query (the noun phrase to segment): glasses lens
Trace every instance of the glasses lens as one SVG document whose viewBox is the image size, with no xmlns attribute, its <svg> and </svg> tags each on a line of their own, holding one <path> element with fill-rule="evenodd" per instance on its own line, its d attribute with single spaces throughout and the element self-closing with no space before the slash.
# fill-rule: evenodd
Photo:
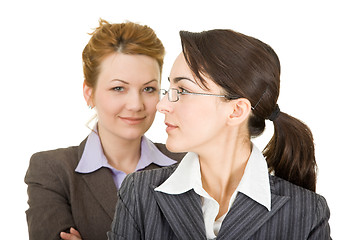
<svg viewBox="0 0 347 240">
<path fill-rule="evenodd" d="M 168 91 L 168 97 L 169 101 L 174 102 L 178 101 L 179 97 L 178 96 L 178 91 L 179 90 L 175 89 L 170 88 Z"/>
</svg>

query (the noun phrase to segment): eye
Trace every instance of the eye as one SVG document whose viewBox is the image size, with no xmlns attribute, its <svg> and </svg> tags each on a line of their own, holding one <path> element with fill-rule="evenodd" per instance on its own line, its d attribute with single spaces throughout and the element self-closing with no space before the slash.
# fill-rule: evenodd
<svg viewBox="0 0 347 240">
<path fill-rule="evenodd" d="M 191 92 L 181 87 L 179 87 L 180 93 L 184 94 L 185 93 L 189 93 Z"/>
<path fill-rule="evenodd" d="M 119 92 L 123 92 L 125 90 L 124 87 L 118 86 L 111 89 L 114 89 L 112 90 Z"/>
<path fill-rule="evenodd" d="M 154 87 L 146 87 L 145 89 L 144 87 L 144 92 L 151 93 L 152 93 L 156 91 L 156 88 Z"/>
</svg>

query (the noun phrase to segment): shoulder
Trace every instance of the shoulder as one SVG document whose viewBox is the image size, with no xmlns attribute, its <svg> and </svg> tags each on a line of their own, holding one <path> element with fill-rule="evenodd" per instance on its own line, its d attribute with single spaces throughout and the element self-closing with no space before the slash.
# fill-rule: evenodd
<svg viewBox="0 0 347 240">
<path fill-rule="evenodd" d="M 322 197 L 318 194 L 314 192 L 304 188 L 296 185 L 279 177 L 270 175 L 270 178 L 271 192 L 278 195 L 283 195 L 288 196 L 294 198 L 298 197 L 317 198 Z"/>
<path fill-rule="evenodd" d="M 65 148 L 60 148 L 52 150 L 37 152 L 31 156 L 28 171 L 28 173 L 33 172 L 40 171 L 38 172 L 45 171 L 61 171 L 59 170 L 68 171 L 71 169 L 75 169 L 83 152 L 85 144 L 85 140 L 78 146 L 73 146 Z"/>
<path fill-rule="evenodd" d="M 161 184 L 167 179 L 168 179 L 175 170 L 179 164 L 175 164 L 170 166 L 166 167 L 148 170 L 135 172 L 127 175 L 127 176 L 123 182 L 119 192 L 121 194 L 129 192 L 129 190 L 137 192 L 146 192 L 151 190 L 149 189 L 153 189 Z"/>
<path fill-rule="evenodd" d="M 291 183 L 278 177 L 274 176 L 270 176 L 271 192 L 272 194 L 289 197 L 289 201 L 290 205 L 297 209 L 302 209 L 303 212 L 310 212 L 315 215 L 326 215 L 329 219 L 329 213 L 330 215 L 328 204 L 323 196 L 314 192 Z"/>
<path fill-rule="evenodd" d="M 175 153 L 171 152 L 166 148 L 165 144 L 159 143 L 154 143 L 154 144 L 160 152 L 161 152 L 168 157 L 177 161 L 179 161 L 184 157 L 186 153 Z"/>
<path fill-rule="evenodd" d="M 76 155 L 77 151 L 76 151 L 78 147 L 76 146 L 72 146 L 70 147 L 64 148 L 60 148 L 52 150 L 43 151 L 35 153 L 32 155 L 31 159 L 35 161 L 45 160 L 48 161 L 51 159 L 56 159 L 67 158 Z"/>
<path fill-rule="evenodd" d="M 78 163 L 77 148 L 76 146 L 73 147 L 56 149 L 54 150 L 44 151 L 33 154 L 30 160 L 29 167 L 28 171 L 43 170 L 45 171 L 50 170 L 58 170 L 61 168 L 66 168 L 68 169 L 76 167 Z"/>
<path fill-rule="evenodd" d="M 303 228 L 309 229 L 309 236 L 313 239 L 329 239 L 330 233 L 330 228 L 328 223 L 330 216 L 330 211 L 327 203 L 324 197 L 316 193 L 301 187 L 293 184 L 280 178 L 274 176 L 270 176 L 271 190 L 272 197 L 281 196 L 288 198 L 288 200 L 284 206 L 283 206 L 282 217 L 284 216 L 288 219 L 287 224 L 293 226 L 300 226 Z"/>
<path fill-rule="evenodd" d="M 118 197 L 117 208 L 119 212 L 119 209 L 125 206 L 125 207 L 133 216 L 137 215 L 141 213 L 142 214 L 152 207 L 156 203 L 155 196 L 155 188 L 165 181 L 174 171 L 177 167 L 177 164 L 166 167 L 136 172 L 127 175 L 122 183 L 121 187 L 118 192 Z M 134 213 L 137 212 L 138 214 Z"/>
</svg>

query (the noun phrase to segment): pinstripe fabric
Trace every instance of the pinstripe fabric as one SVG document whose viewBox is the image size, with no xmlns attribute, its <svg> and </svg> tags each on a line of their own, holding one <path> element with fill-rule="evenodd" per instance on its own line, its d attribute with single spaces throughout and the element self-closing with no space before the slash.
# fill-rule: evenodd
<svg viewBox="0 0 347 240">
<path fill-rule="evenodd" d="M 116 208 L 115 218 L 108 236 L 110 240 L 117 239 L 206 239 L 200 197 L 192 191 L 176 195 L 170 195 L 153 190 L 166 180 L 177 167 L 171 166 L 165 168 L 135 173 L 128 176 L 124 182 L 119 192 L 119 198 Z M 270 176 L 272 207 L 271 211 L 267 211 L 267 209 L 242 193 L 239 193 L 234 203 L 223 222 L 217 239 L 274 239 L 278 240 L 293 239 L 330 239 L 330 230 L 328 222 L 329 216 L 329 209 L 325 200 L 322 196 L 294 185 L 277 177 Z"/>
</svg>

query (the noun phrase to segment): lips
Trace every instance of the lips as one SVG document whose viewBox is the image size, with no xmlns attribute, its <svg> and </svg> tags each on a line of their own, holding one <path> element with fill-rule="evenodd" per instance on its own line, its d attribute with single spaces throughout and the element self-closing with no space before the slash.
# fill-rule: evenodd
<svg viewBox="0 0 347 240">
<path fill-rule="evenodd" d="M 167 122 L 165 122 L 166 127 L 167 125 L 166 132 L 168 133 L 173 130 L 177 129 L 178 127 L 178 126 L 171 124 Z"/>
<path fill-rule="evenodd" d="M 134 125 L 139 124 L 144 121 L 144 119 L 147 117 L 118 117 L 126 123 L 130 125 Z"/>
</svg>

